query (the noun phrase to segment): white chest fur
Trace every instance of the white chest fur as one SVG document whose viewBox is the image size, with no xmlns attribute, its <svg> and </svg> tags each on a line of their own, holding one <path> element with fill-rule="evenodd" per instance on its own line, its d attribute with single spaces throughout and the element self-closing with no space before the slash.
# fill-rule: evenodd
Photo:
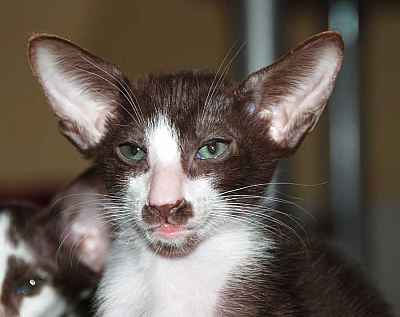
<svg viewBox="0 0 400 317">
<path fill-rule="evenodd" d="M 99 316 L 109 317 L 126 316 L 150 316 L 155 317 L 188 316 L 192 317 L 201 316 L 214 316 L 220 302 L 221 293 L 232 273 L 252 259 L 253 255 L 261 249 L 255 235 L 243 230 L 221 233 L 201 243 L 193 253 L 185 257 L 172 259 L 160 257 L 145 249 L 138 254 L 120 244 L 115 247 L 99 292 L 99 298 L 102 303 L 99 310 Z"/>
</svg>

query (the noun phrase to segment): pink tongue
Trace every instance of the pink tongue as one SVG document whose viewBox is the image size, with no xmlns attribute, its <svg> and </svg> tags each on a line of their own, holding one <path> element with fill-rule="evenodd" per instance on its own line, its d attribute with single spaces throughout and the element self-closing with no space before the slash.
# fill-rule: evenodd
<svg viewBox="0 0 400 317">
<path fill-rule="evenodd" d="M 182 231 L 182 227 L 183 226 L 179 225 L 163 224 L 158 230 L 159 233 L 164 236 L 169 237 L 173 237 L 178 234 Z"/>
</svg>

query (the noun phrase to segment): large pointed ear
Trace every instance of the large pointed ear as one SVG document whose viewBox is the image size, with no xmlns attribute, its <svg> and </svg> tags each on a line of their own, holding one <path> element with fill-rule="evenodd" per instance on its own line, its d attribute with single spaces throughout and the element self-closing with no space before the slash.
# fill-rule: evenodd
<svg viewBox="0 0 400 317">
<path fill-rule="evenodd" d="M 339 34 L 334 32 L 324 32 L 310 38 L 272 65 L 251 74 L 240 86 L 239 94 L 250 101 L 246 103 L 246 112 L 254 115 L 257 121 L 266 128 L 266 134 L 283 153 L 287 154 L 296 149 L 306 134 L 314 128 L 332 92 L 336 78 L 341 67 L 343 58 L 343 42 Z"/>
<path fill-rule="evenodd" d="M 70 42 L 55 36 L 38 34 L 30 37 L 28 48 L 28 56 L 32 71 L 39 81 L 57 118 L 61 132 L 75 144 L 81 151 L 85 152 L 96 146 L 105 134 L 106 121 L 113 116 L 113 112 L 119 101 L 121 89 L 125 89 L 125 79 L 117 67 L 99 58 Z"/>
</svg>

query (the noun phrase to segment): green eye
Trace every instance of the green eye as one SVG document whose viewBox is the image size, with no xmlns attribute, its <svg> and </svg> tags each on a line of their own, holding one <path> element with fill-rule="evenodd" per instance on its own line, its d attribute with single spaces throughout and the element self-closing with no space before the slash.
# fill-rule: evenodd
<svg viewBox="0 0 400 317">
<path fill-rule="evenodd" d="M 126 161 L 131 162 L 137 162 L 141 161 L 145 158 L 146 154 L 140 147 L 135 144 L 126 143 L 119 146 L 117 151 L 121 158 Z"/>
<path fill-rule="evenodd" d="M 228 145 L 224 142 L 220 141 L 213 141 L 201 147 L 198 151 L 196 155 L 196 158 L 202 160 L 215 159 L 219 157 L 224 154 L 227 150 L 228 149 Z"/>
</svg>

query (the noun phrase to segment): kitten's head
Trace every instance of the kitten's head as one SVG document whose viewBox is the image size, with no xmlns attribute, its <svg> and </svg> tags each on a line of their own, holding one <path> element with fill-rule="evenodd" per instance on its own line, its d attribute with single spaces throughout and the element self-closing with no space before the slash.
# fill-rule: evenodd
<svg viewBox="0 0 400 317">
<path fill-rule="evenodd" d="M 70 316 L 75 309 L 77 304 L 89 294 L 98 282 L 107 250 L 109 237 L 98 213 L 101 209 L 98 204 L 88 203 L 95 197 L 101 201 L 98 196 L 102 191 L 102 185 L 97 185 L 96 177 L 90 171 L 84 174 L 64 190 L 53 200 L 48 208 L 42 208 L 26 203 L 0 203 L 0 316 L 19 317 L 47 317 Z"/>
<path fill-rule="evenodd" d="M 237 226 L 251 227 L 263 221 L 262 215 L 253 213 L 266 187 L 271 178 L 278 159 L 291 153 L 298 147 L 305 135 L 313 129 L 325 106 L 342 63 L 343 43 L 338 33 L 324 32 L 311 38 L 274 64 L 252 74 L 241 83 L 235 84 L 223 79 L 222 75 L 197 72 L 184 72 L 166 75 L 150 76 L 131 84 L 117 67 L 60 38 L 44 35 L 35 36 L 30 40 L 29 55 L 33 71 L 38 78 L 58 120 L 61 131 L 85 154 L 94 159 L 103 173 L 108 191 L 116 198 L 110 211 L 122 231 L 139 237 L 160 253 L 173 255 L 184 254 L 211 234 Z"/>
<path fill-rule="evenodd" d="M 24 316 L 29 317 L 46 316 L 50 316 L 50 312 L 53 311 L 54 316 L 60 316 L 66 309 L 66 301 L 62 293 L 52 284 L 52 275 L 43 266 L 39 265 L 37 255 L 28 240 L 33 237 L 26 237 L 24 233 L 27 219 L 35 215 L 37 211 L 36 207 L 26 204 L 8 204 L 0 207 L 0 239 L 1 243 L 0 260 L 0 316 Z"/>
</svg>

